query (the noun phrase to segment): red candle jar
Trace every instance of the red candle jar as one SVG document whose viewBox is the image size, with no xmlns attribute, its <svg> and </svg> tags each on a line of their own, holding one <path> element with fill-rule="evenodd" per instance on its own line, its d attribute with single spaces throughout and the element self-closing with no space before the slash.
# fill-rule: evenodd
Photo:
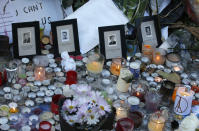
<svg viewBox="0 0 199 131">
<path fill-rule="evenodd" d="M 142 124 L 143 116 L 141 112 L 135 111 L 131 111 L 129 110 L 128 114 L 128 118 L 129 118 L 134 121 L 134 127 L 137 128 Z"/>
<path fill-rule="evenodd" d="M 192 88 L 191 89 L 196 93 L 198 93 L 199 91 L 199 85 L 196 85 L 198 84 L 194 81 L 192 81 L 191 84 Z"/>
<path fill-rule="evenodd" d="M 57 94 L 59 95 L 55 95 L 52 97 L 51 108 L 51 112 L 57 115 L 58 113 L 59 115 L 59 109 L 58 111 L 59 107 L 59 104 L 58 106 L 59 99 L 65 97 L 63 95 Z"/>
<path fill-rule="evenodd" d="M 3 75 L 3 80 L 5 84 L 7 81 L 7 74 L 6 70 L 4 70 Z"/>
<path fill-rule="evenodd" d="M 134 127 L 134 123 L 133 120 L 132 120 L 128 118 L 121 118 L 123 119 L 119 119 L 117 122 L 116 129 L 116 131 L 133 131 Z"/>
<path fill-rule="evenodd" d="M 39 127 L 39 131 L 51 131 L 52 125 L 50 122 L 46 121 L 42 121 L 41 123 L 40 121 Z"/>
<path fill-rule="evenodd" d="M 137 91 L 132 94 L 132 95 L 137 97 L 141 100 L 140 101 L 144 102 L 144 93 L 142 92 Z"/>
<path fill-rule="evenodd" d="M 3 82 L 2 73 L 0 71 L 0 86 L 4 85 L 3 84 Z"/>
<path fill-rule="evenodd" d="M 66 74 L 66 80 L 65 84 L 72 85 L 72 84 L 76 84 L 77 82 L 77 73 L 74 71 L 68 71 Z"/>
</svg>

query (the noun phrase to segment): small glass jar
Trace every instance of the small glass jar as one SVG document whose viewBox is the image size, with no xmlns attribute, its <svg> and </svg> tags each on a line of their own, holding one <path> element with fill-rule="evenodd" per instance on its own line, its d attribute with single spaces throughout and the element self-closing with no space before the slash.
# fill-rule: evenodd
<svg viewBox="0 0 199 131">
<path fill-rule="evenodd" d="M 86 66 L 89 73 L 92 74 L 96 75 L 101 73 L 103 69 L 104 63 L 104 56 L 100 54 L 90 54 L 92 55 L 88 56 L 88 60 Z"/>
<path fill-rule="evenodd" d="M 7 66 L 6 64 L 5 70 L 6 68 L 6 74 L 8 83 L 13 84 L 17 82 L 18 80 L 18 73 L 17 75 L 18 67 L 16 63 L 14 63 L 10 62 Z"/>
<path fill-rule="evenodd" d="M 35 79 L 36 80 L 41 81 L 45 80 L 46 76 L 45 77 L 46 72 L 45 74 L 45 68 L 41 66 L 37 66 L 39 67 L 36 67 L 34 71 Z"/>
<path fill-rule="evenodd" d="M 166 51 L 164 49 L 159 48 L 155 49 L 155 50 L 153 54 L 153 63 L 157 65 L 163 65 L 164 64 L 166 59 L 165 54 L 166 56 Z"/>
<path fill-rule="evenodd" d="M 116 59 L 112 59 L 111 67 L 110 68 L 110 72 L 114 75 L 119 76 L 120 74 L 120 69 L 125 66 L 126 62 L 125 59 L 121 58 L 114 58 Z"/>
<path fill-rule="evenodd" d="M 141 63 L 142 62 L 140 67 L 140 71 L 143 72 L 146 70 L 146 66 L 150 63 L 150 61 L 148 57 L 142 57 L 141 59 Z"/>
<path fill-rule="evenodd" d="M 164 116 L 161 114 L 162 113 L 158 111 L 158 112 L 153 113 L 150 118 L 148 125 L 148 127 L 149 131 L 163 131 L 164 130 L 165 120 Z"/>
<path fill-rule="evenodd" d="M 144 44 L 142 47 L 142 52 L 143 56 L 145 56 L 149 58 L 151 61 L 153 57 L 153 55 L 154 47 L 152 45 Z"/>
<path fill-rule="evenodd" d="M 113 107 L 115 107 L 116 111 L 116 118 L 115 116 L 117 122 L 119 119 L 126 118 L 127 117 L 128 109 L 129 108 L 127 104 L 126 105 L 125 101 L 122 100 L 118 100 L 113 103 Z"/>
<path fill-rule="evenodd" d="M 133 96 L 135 96 L 139 98 L 140 100 L 140 101 L 144 102 L 145 101 L 144 97 L 146 90 L 146 85 L 142 83 L 139 81 L 132 81 L 131 88 L 131 93 L 129 93 Z"/>
</svg>

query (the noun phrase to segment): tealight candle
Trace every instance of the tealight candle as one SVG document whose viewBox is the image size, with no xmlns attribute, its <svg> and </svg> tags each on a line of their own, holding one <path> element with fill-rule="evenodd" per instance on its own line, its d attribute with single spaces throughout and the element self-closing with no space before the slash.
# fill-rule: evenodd
<svg viewBox="0 0 199 131">
<path fill-rule="evenodd" d="M 171 69 L 175 72 L 179 73 L 183 72 L 183 67 L 182 66 L 178 64 L 174 64 L 172 68 L 174 69 Z"/>
<path fill-rule="evenodd" d="M 153 114 L 152 115 L 148 124 L 148 127 L 149 131 L 163 131 L 164 126 L 165 122 L 165 118 L 163 116 L 160 112 L 157 112 Z"/>
<path fill-rule="evenodd" d="M 17 105 L 18 107 L 17 103 L 13 102 L 9 103 L 9 108 L 10 108 L 9 112 L 12 113 L 17 113 L 18 112 Z"/>
<path fill-rule="evenodd" d="M 34 73 L 35 77 L 35 81 L 36 80 L 42 81 L 45 80 L 45 68 L 40 66 L 41 67 L 36 67 Z"/>
<path fill-rule="evenodd" d="M 160 77 L 155 77 L 154 81 L 160 83 L 158 82 L 162 82 L 163 79 Z"/>
<path fill-rule="evenodd" d="M 186 87 L 179 87 L 177 91 L 175 102 L 174 107 L 174 112 L 179 115 L 187 115 L 191 112 L 192 102 L 193 97 L 194 93 L 192 90 L 188 91 L 186 91 Z"/>
</svg>

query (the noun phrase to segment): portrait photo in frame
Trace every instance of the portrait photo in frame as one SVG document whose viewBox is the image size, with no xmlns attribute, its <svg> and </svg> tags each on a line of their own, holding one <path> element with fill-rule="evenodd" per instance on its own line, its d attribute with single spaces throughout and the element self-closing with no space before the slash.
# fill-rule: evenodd
<svg viewBox="0 0 199 131">
<path fill-rule="evenodd" d="M 69 19 L 71 20 L 66 20 L 51 22 L 51 26 L 53 38 L 54 53 L 56 57 L 59 57 L 62 52 L 64 51 L 68 51 L 69 55 L 78 55 L 80 54 L 79 41 L 78 30 L 77 23 L 77 19 Z"/>
<path fill-rule="evenodd" d="M 100 53 L 104 55 L 106 60 L 108 60 L 116 58 L 124 58 L 126 59 L 127 52 L 126 51 L 125 34 L 124 25 L 117 25 L 115 26 L 111 26 L 99 27 L 98 29 L 99 33 L 100 47 Z"/>
<path fill-rule="evenodd" d="M 36 55 L 40 55 L 41 54 L 40 45 L 40 30 L 39 21 L 33 21 L 33 22 L 15 23 L 12 24 L 13 43 L 13 50 L 14 58 L 31 57 Z"/>
<path fill-rule="evenodd" d="M 135 25 L 137 29 L 137 35 L 140 51 L 142 50 L 142 45 L 146 44 L 148 45 L 152 45 L 154 47 L 159 47 L 161 44 L 162 43 L 161 38 L 161 33 L 160 28 L 157 21 L 158 21 L 158 17 L 156 16 L 144 16 L 146 17 L 141 17 L 136 19 L 135 21 Z"/>
</svg>

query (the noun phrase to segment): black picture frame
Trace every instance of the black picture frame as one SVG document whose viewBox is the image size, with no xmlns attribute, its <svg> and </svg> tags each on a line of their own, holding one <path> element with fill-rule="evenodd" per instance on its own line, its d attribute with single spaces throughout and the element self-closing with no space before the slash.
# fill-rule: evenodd
<svg viewBox="0 0 199 131">
<path fill-rule="evenodd" d="M 71 55 L 79 55 L 80 53 L 79 41 L 78 28 L 77 23 L 77 19 L 70 19 L 68 20 L 64 20 L 51 22 L 51 27 L 53 39 L 54 53 L 56 57 L 60 57 L 61 51 L 59 49 L 60 43 L 59 45 L 59 40 L 61 40 L 62 35 L 64 32 L 63 30 L 67 31 L 67 28 L 66 27 L 62 29 L 61 30 L 62 33 L 60 37 L 58 33 L 57 33 L 59 29 L 58 28 L 58 27 L 62 28 L 60 27 L 72 25 L 72 32 L 73 32 L 72 34 L 70 30 L 69 30 L 72 35 L 72 36 L 69 34 L 70 37 L 68 39 L 73 41 L 73 45 L 70 45 L 74 47 L 73 51 L 69 51 L 67 50 L 70 56 Z M 62 45 L 63 43 L 63 38 L 62 40 Z M 67 32 L 66 34 L 68 34 Z"/>
<path fill-rule="evenodd" d="M 13 52 L 14 58 L 22 58 L 24 57 L 31 58 L 36 55 L 40 55 L 41 54 L 40 41 L 40 28 L 39 21 L 32 21 L 32 22 L 14 23 L 12 23 L 12 27 L 13 43 Z M 27 34 L 28 40 L 28 41 L 25 40 L 25 34 Z M 23 42 L 25 41 L 28 43 L 26 44 L 31 44 L 29 45 L 22 45 L 26 43 Z M 20 51 L 21 52 L 25 53 L 23 54 L 25 55 L 21 55 Z M 24 47 L 22 50 L 21 48 L 24 46 Z M 22 34 L 23 32 L 23 36 Z M 32 50 L 30 49 L 32 48 Z M 32 47 L 31 46 L 32 44 Z"/>
<path fill-rule="evenodd" d="M 140 50 L 141 52 L 142 50 L 142 45 L 145 41 L 143 39 L 144 36 L 142 34 L 142 23 L 151 22 L 152 20 L 154 24 L 153 25 L 149 25 L 144 28 L 149 28 L 153 27 L 155 28 L 151 30 L 150 28 L 150 30 L 151 34 L 154 34 L 155 36 L 152 35 L 153 36 L 146 41 L 147 44 L 152 44 L 152 46 L 155 41 L 154 41 L 155 39 L 157 43 L 156 47 L 158 48 L 161 44 L 162 43 L 161 38 L 161 32 L 160 27 L 158 21 L 158 16 L 156 15 L 152 16 L 150 16 L 140 17 L 135 20 L 135 24 L 137 32 L 137 37 Z"/>
<path fill-rule="evenodd" d="M 126 44 L 125 37 L 125 29 L 124 25 L 115 25 L 113 26 L 109 26 L 99 27 L 98 29 L 99 33 L 100 49 L 100 53 L 104 55 L 106 61 L 116 58 L 125 58 L 126 60 L 127 56 Z M 117 48 L 119 49 L 120 47 L 121 52 L 120 57 L 116 56 L 115 57 L 107 58 L 107 56 L 105 56 L 109 53 L 106 52 L 106 46 L 108 45 L 106 45 L 108 42 L 106 42 L 105 37 L 105 32 L 115 32 L 113 31 L 117 31 L 121 32 L 119 34 L 120 39 L 119 41 L 120 45 Z M 110 46 L 111 41 L 110 43 L 109 41 L 109 46 Z M 116 39 L 119 37 L 117 36 L 116 36 L 117 38 Z M 110 35 L 109 37 L 111 37 Z M 117 55 L 119 55 L 118 53 Z M 116 42 L 117 44 L 117 41 Z"/>
</svg>

